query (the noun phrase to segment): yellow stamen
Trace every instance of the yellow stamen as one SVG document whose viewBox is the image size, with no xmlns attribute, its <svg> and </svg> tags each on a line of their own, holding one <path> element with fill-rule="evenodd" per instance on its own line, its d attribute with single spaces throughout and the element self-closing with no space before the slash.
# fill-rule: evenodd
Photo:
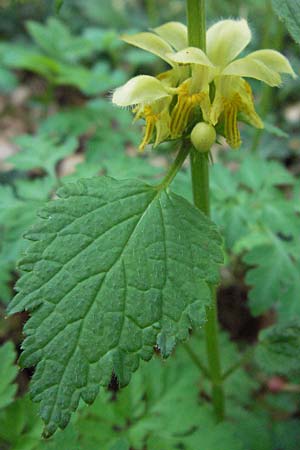
<svg viewBox="0 0 300 450">
<path fill-rule="evenodd" d="M 229 145 L 233 148 L 239 148 L 241 144 L 241 140 L 240 133 L 238 128 L 237 119 L 237 115 L 240 105 L 240 97 L 237 93 L 230 101 L 227 99 L 223 99 L 224 105 L 224 131 L 226 139 Z"/>
<path fill-rule="evenodd" d="M 180 137 L 183 133 L 188 124 L 189 119 L 192 111 L 196 105 L 200 104 L 203 99 L 205 95 L 204 93 L 190 94 L 189 95 L 188 86 L 184 85 L 179 88 L 179 90 L 177 102 L 171 114 L 171 123 L 170 127 L 171 131 L 171 137 L 174 138 Z"/>
<path fill-rule="evenodd" d="M 142 108 L 139 106 L 135 106 L 132 110 L 133 114 L 135 114 L 133 121 L 133 123 L 134 123 L 140 119 L 143 118 L 144 115 L 143 108 Z"/>
<path fill-rule="evenodd" d="M 189 97 L 183 97 L 178 99 L 177 103 L 172 112 L 171 117 L 171 126 L 170 124 L 172 138 L 181 136 L 183 131 L 186 127 L 188 120 L 189 116 L 193 106 L 190 101 Z"/>
<path fill-rule="evenodd" d="M 158 119 L 158 115 L 154 114 L 152 108 L 149 106 L 145 106 L 144 109 L 143 113 L 146 123 L 144 135 L 143 139 L 140 145 L 139 146 L 139 151 L 143 151 L 145 147 L 151 140 L 155 127 L 155 125 Z"/>
</svg>

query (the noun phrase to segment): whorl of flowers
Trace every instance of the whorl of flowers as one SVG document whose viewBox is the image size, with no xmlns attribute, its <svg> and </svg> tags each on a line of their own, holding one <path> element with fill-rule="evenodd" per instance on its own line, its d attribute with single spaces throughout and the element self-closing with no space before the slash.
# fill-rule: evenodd
<svg viewBox="0 0 300 450">
<path fill-rule="evenodd" d="M 187 27 L 177 22 L 169 22 L 149 32 L 139 33 L 132 36 L 123 36 L 124 41 L 154 54 L 169 64 L 171 68 L 155 77 L 144 75 L 136 76 L 114 91 L 112 102 L 119 106 L 132 106 L 136 119 L 145 119 L 145 133 L 139 148 L 143 150 L 147 144 L 152 143 L 156 146 L 161 142 L 171 139 L 176 139 L 189 133 L 196 122 L 201 121 L 213 126 L 218 126 L 219 133 L 223 134 L 231 148 L 238 148 L 242 142 L 237 122 L 241 120 L 257 128 L 263 128 L 263 123 L 255 110 L 251 86 L 244 80 L 244 76 L 262 81 L 270 86 L 279 86 L 282 80 L 280 74 L 284 73 L 292 76 L 296 76 L 287 58 L 277 51 L 266 49 L 253 52 L 244 57 L 235 59 L 251 41 L 251 32 L 245 19 L 239 20 L 221 20 L 207 30 L 207 52 L 188 46 Z"/>
</svg>

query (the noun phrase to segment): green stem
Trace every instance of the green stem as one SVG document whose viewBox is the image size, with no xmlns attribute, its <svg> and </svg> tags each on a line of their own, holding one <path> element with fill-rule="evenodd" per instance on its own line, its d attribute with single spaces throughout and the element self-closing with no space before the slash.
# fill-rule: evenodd
<svg viewBox="0 0 300 450">
<path fill-rule="evenodd" d="M 205 51 L 206 47 L 206 15 L 205 0 L 187 0 L 187 11 L 188 33 L 188 41 L 190 46 L 197 47 Z"/>
<path fill-rule="evenodd" d="M 157 24 L 158 15 L 157 14 L 158 9 L 155 0 L 146 0 L 146 7 L 149 24 L 152 28 L 153 27 Z"/>
<path fill-rule="evenodd" d="M 172 181 L 175 177 L 189 153 L 190 151 L 190 146 L 186 144 L 188 143 L 184 140 L 180 149 L 181 150 L 179 150 L 175 159 L 161 183 L 157 185 L 157 189 L 160 190 L 165 189 Z"/>
<path fill-rule="evenodd" d="M 222 421 L 224 419 L 225 401 L 223 389 L 223 381 L 221 367 L 218 333 L 217 301 L 216 294 L 216 289 L 211 286 L 212 305 L 206 310 L 207 318 L 205 329 L 207 356 L 211 375 L 212 389 L 212 399 L 216 418 L 218 422 Z"/>
<path fill-rule="evenodd" d="M 210 379 L 211 377 L 210 373 L 206 366 L 203 364 L 201 360 L 188 343 L 184 343 L 183 346 L 183 347 L 190 357 L 194 363 L 207 378 Z"/>
<path fill-rule="evenodd" d="M 205 328 L 205 334 L 207 355 L 212 386 L 212 400 L 215 414 L 217 421 L 222 421 L 224 417 L 224 403 L 223 383 L 221 370 L 220 355 L 218 337 L 218 329 L 217 308 L 216 293 L 215 289 L 211 286 L 212 298 L 212 305 L 207 310 L 207 320 Z M 210 212 L 209 181 L 209 165 L 208 154 L 198 152 L 193 149 L 191 153 L 191 166 L 192 184 L 194 203 L 202 212 L 209 216 Z M 206 27 L 205 0 L 187 0 L 187 12 L 189 45 L 195 46 L 206 52 Z"/>
<path fill-rule="evenodd" d="M 192 187 L 193 192 L 194 204 L 203 212 L 208 216 L 210 215 L 210 208 L 209 185 L 209 168 L 208 153 L 200 153 L 196 150 L 192 149 L 190 157 L 191 163 Z"/>
</svg>

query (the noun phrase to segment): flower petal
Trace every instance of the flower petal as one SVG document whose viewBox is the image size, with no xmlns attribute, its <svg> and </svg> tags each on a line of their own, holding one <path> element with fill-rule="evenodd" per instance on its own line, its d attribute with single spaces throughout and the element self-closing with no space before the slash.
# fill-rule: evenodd
<svg viewBox="0 0 300 450">
<path fill-rule="evenodd" d="M 244 119 L 252 126 L 259 129 L 263 129 L 264 125 L 261 119 L 255 110 L 255 108 L 251 86 L 244 80 L 240 79 L 240 87 L 239 92 L 241 103 L 239 107 L 239 111 L 243 114 Z"/>
<path fill-rule="evenodd" d="M 215 94 L 210 113 L 210 122 L 215 126 L 218 122 L 218 120 L 220 116 L 224 110 L 224 103 L 223 98 L 227 96 L 228 94 L 231 95 L 232 91 L 226 85 L 224 90 L 224 85 L 230 84 L 230 82 L 229 78 L 225 77 L 217 77 L 214 81 L 215 89 Z"/>
<path fill-rule="evenodd" d="M 209 28 L 207 32 L 207 54 L 210 59 L 215 65 L 224 67 L 238 55 L 247 46 L 251 39 L 251 32 L 246 20 L 243 19 L 239 20 L 223 20 L 218 22 Z"/>
<path fill-rule="evenodd" d="M 290 74 L 294 78 L 298 77 L 297 76 L 290 64 L 287 58 L 279 52 L 274 50 L 266 49 L 262 49 L 264 50 L 260 50 L 250 53 L 247 58 L 262 62 L 265 65 L 270 69 L 276 72 Z"/>
<path fill-rule="evenodd" d="M 263 62 L 247 56 L 247 57 L 239 59 L 234 61 L 230 64 L 223 70 L 222 75 L 231 75 L 243 77 L 248 77 L 256 79 L 262 81 L 271 86 L 278 86 L 281 82 L 281 78 L 279 73 L 266 66 Z"/>
<path fill-rule="evenodd" d="M 195 93 L 203 91 L 203 90 L 207 90 L 210 83 L 214 78 L 216 74 L 214 68 L 212 68 L 205 66 L 196 64 L 192 64 L 192 69 L 191 86 L 190 91 L 191 93 Z"/>
<path fill-rule="evenodd" d="M 133 35 L 124 35 L 120 38 L 127 43 L 137 47 L 154 54 L 162 59 L 172 66 L 174 66 L 170 60 L 166 55 L 171 52 L 172 54 L 173 50 L 172 47 L 163 39 L 157 35 L 149 32 L 144 32 Z"/>
<path fill-rule="evenodd" d="M 159 119 L 156 123 L 156 136 L 154 144 L 154 148 L 167 139 L 170 133 L 170 117 L 168 109 L 166 109 L 161 112 Z"/>
<path fill-rule="evenodd" d="M 180 84 L 189 77 L 190 73 L 189 66 L 185 66 L 181 65 L 182 66 L 177 66 L 169 70 L 159 74 L 155 77 L 158 79 L 167 87 L 171 88 Z"/>
<path fill-rule="evenodd" d="M 188 47 L 176 53 L 170 54 L 168 54 L 168 57 L 173 61 L 177 63 L 186 64 L 197 64 L 210 67 L 214 67 L 213 65 L 206 55 L 202 50 L 195 47 Z"/>
<path fill-rule="evenodd" d="M 145 75 L 141 75 L 135 77 L 131 79 L 125 84 L 114 91 L 112 99 L 112 102 L 119 106 L 125 106 L 123 107 L 139 104 L 150 104 L 161 98 L 168 97 L 169 95 L 161 82 L 155 78 L 150 76 Z"/>
<path fill-rule="evenodd" d="M 163 25 L 156 28 L 155 27 L 153 31 L 160 36 L 163 40 L 167 42 L 176 50 L 181 50 L 187 47 L 188 43 L 187 31 L 187 27 L 183 24 L 179 22 L 168 22 Z"/>
</svg>

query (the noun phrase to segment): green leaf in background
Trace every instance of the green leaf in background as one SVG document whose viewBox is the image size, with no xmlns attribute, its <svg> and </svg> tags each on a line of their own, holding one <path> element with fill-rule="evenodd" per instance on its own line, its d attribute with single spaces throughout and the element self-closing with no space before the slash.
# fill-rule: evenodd
<svg viewBox="0 0 300 450">
<path fill-rule="evenodd" d="M 273 306 L 277 309 L 278 314 L 285 319 L 290 319 L 296 315 L 300 316 L 299 294 L 300 288 L 300 276 L 299 239 L 297 242 L 281 239 L 274 234 L 269 233 L 268 244 L 256 246 L 246 254 L 243 259 L 246 264 L 254 267 L 248 270 L 246 277 L 246 283 L 252 287 L 249 296 L 251 312 L 255 315 L 262 314 Z"/>
<path fill-rule="evenodd" d="M 275 161 L 266 161 L 256 158 L 247 156 L 241 164 L 238 171 L 231 171 L 220 164 L 215 164 L 212 168 L 211 174 L 212 208 L 212 217 L 222 230 L 228 250 L 235 252 L 242 247 L 241 240 L 245 243 L 251 234 L 251 242 L 253 232 L 258 231 L 258 239 L 265 242 L 264 229 L 269 226 L 273 232 L 280 233 L 286 236 L 299 229 L 300 222 L 296 215 L 296 206 L 298 201 L 287 201 L 285 194 L 280 189 L 280 185 L 295 186 L 296 178 Z"/>
<path fill-rule="evenodd" d="M 97 27 L 87 27 L 83 33 L 83 37 L 89 40 L 95 49 L 98 51 L 106 52 L 114 54 L 114 52 L 121 51 L 124 47 L 124 43 L 120 40 L 118 32 L 114 29 L 110 29 Z"/>
<path fill-rule="evenodd" d="M 129 386 L 117 393 L 114 401 L 110 393 L 102 393 L 90 408 L 83 408 L 79 413 L 80 417 L 75 426 L 79 434 L 83 449 L 95 447 L 104 450 L 110 450 L 114 442 L 123 439 L 128 443 L 128 447 L 140 450 L 144 448 L 154 449 L 155 442 L 158 449 L 174 449 L 184 440 L 185 435 L 197 428 L 204 414 L 197 398 L 199 374 L 196 367 L 189 364 L 189 358 L 181 351 L 179 359 L 175 354 L 171 359 L 162 361 L 159 357 L 155 357 L 148 363 L 141 362 L 140 369 L 135 373 Z M 208 418 L 212 418 L 212 411 L 208 408 L 204 408 Z M 187 413 L 183 416 L 178 406 L 180 405 Z"/>
<path fill-rule="evenodd" d="M 93 46 L 89 40 L 83 37 L 72 35 L 68 27 L 61 21 L 53 17 L 48 18 L 46 25 L 38 22 L 28 21 L 26 24 L 28 31 L 36 44 L 49 56 L 60 61 L 74 63 L 85 57 L 91 56 L 94 51 Z"/>
<path fill-rule="evenodd" d="M 71 446 L 77 450 L 92 450 L 98 448 L 102 450 L 111 450 L 120 444 L 136 450 L 172 450 L 179 448 L 186 450 L 235 450 L 240 449 L 241 445 L 235 431 L 236 424 L 227 422 L 221 426 L 216 425 L 212 410 L 205 400 L 199 398 L 199 387 L 202 383 L 197 367 L 191 364 L 188 356 L 179 346 L 172 358 L 165 360 L 155 356 L 148 364 L 142 361 L 139 370 L 133 374 L 131 383 L 125 388 L 113 394 L 109 392 L 103 392 L 90 407 L 83 406 L 74 417 L 71 426 L 77 435 L 77 441 Z M 68 432 L 69 426 L 66 430 L 60 431 L 53 437 L 53 449 L 61 448 L 57 441 Z M 225 342 L 221 342 L 223 350 Z M 226 447 L 221 445 L 226 442 Z"/>
<path fill-rule="evenodd" d="M 38 130 L 38 134 L 42 134 L 58 136 L 62 139 L 71 136 L 79 137 L 80 135 L 87 134 L 89 139 L 86 143 L 87 152 L 90 146 L 93 147 L 94 139 L 98 147 L 102 147 L 108 153 L 115 156 L 116 151 L 123 151 L 127 144 L 138 145 L 140 137 L 137 126 L 132 126 L 132 117 L 130 111 L 116 109 L 113 104 L 105 99 L 98 99 L 87 102 L 84 106 L 62 109 L 55 114 L 49 116 L 41 122 Z M 95 153 L 98 149 L 92 148 L 90 152 Z M 118 133 L 114 133 L 117 128 Z"/>
<path fill-rule="evenodd" d="M 9 93 L 16 89 L 18 82 L 16 75 L 11 71 L 3 67 L 0 67 L 0 92 L 5 93 Z"/>
<path fill-rule="evenodd" d="M 12 402 L 16 393 L 17 389 L 17 385 L 13 383 L 18 371 L 16 364 L 15 366 L 16 353 L 12 342 L 9 341 L 0 347 L 0 409 L 5 407 Z"/>
<path fill-rule="evenodd" d="M 293 200 L 295 201 L 295 205 L 297 213 L 300 214 L 300 204 L 299 200 L 300 196 L 300 179 L 297 179 L 297 182 L 295 188 L 293 192 Z"/>
<path fill-rule="evenodd" d="M 295 418 L 290 420 L 281 422 L 277 422 L 273 427 L 274 431 L 274 441 L 278 447 L 276 448 L 281 448 L 285 450 L 298 450 L 300 439 L 300 432 L 299 421 Z"/>
<path fill-rule="evenodd" d="M 299 231 L 300 227 L 299 204 L 299 197 L 297 179 L 291 173 L 278 163 L 274 161 L 267 161 L 248 156 L 242 162 L 238 170 L 232 171 L 218 163 L 213 166 L 211 181 L 213 202 L 212 207 L 212 217 L 219 226 L 224 235 L 229 254 L 240 257 L 249 266 L 247 271 L 246 282 L 252 288 L 249 294 L 249 304 L 252 314 L 259 315 L 271 308 L 275 308 L 281 319 L 289 319 L 295 315 L 300 315 L 300 305 L 298 300 L 300 285 L 300 246 Z"/>
<path fill-rule="evenodd" d="M 101 110 L 98 108 L 91 108 L 88 104 L 82 107 L 74 107 L 63 110 L 63 109 L 55 114 L 49 116 L 40 124 L 38 132 L 40 134 L 53 134 L 64 138 L 72 136 L 79 137 L 79 136 L 96 130 L 101 125 L 102 119 L 100 115 Z"/>
<path fill-rule="evenodd" d="M 222 262 L 221 240 L 212 222 L 181 197 L 134 180 L 122 181 L 101 177 L 67 185 L 58 192 L 59 200 L 52 202 L 41 211 L 41 219 L 27 235 L 33 241 L 20 267 L 25 273 L 17 284 L 18 293 L 10 306 L 10 313 L 26 310 L 33 312 L 25 327 L 24 351 L 20 361 L 23 366 L 38 365 L 30 387 L 33 399 L 41 403 L 40 412 L 46 424 L 46 433 L 51 434 L 59 427 L 66 426 L 81 397 L 88 403 L 93 402 L 99 390 L 99 385 L 108 385 L 114 373 L 121 385 L 126 385 L 139 364 L 139 359 L 150 359 L 153 353 L 153 346 L 157 343 L 165 356 L 171 352 L 177 340 L 187 339 L 191 326 L 199 326 L 205 321 L 205 308 L 210 302 L 210 285 L 218 282 L 218 264 Z"/>
<path fill-rule="evenodd" d="M 0 413 L 0 448 L 11 448 L 19 450 L 92 450 L 96 449 L 109 450 L 116 448 L 131 448 L 142 450 L 146 447 L 150 450 L 173 450 L 178 447 L 187 450 L 235 450 L 239 449 L 272 450 L 279 447 L 289 450 L 298 450 L 296 445 L 299 427 L 291 421 L 278 423 L 270 422 L 270 416 L 262 411 L 250 411 L 251 391 L 256 390 L 258 385 L 247 373 L 240 369 L 228 378 L 225 385 L 229 403 L 230 419 L 221 425 L 216 425 L 211 409 L 199 395 L 199 387 L 204 393 L 209 393 L 209 383 L 199 376 L 198 368 L 192 364 L 186 352 L 179 346 L 172 358 L 165 360 L 155 356 L 149 363 L 141 362 L 140 369 L 134 373 L 130 384 L 125 388 L 117 392 L 103 392 L 89 408 L 82 404 L 66 430 L 59 431 L 49 440 L 41 440 L 42 422 L 38 417 L 35 404 L 29 401 L 27 396 L 20 398 Z M 226 335 L 222 334 L 221 341 L 224 370 L 239 358 L 236 346 Z M 197 337 L 193 337 L 191 343 L 196 349 L 200 349 L 200 356 L 205 357 L 205 342 Z M 245 407 L 241 409 L 240 396 Z M 295 398 L 295 413 L 297 410 L 297 402 Z M 261 438 L 257 442 L 257 432 Z M 288 436 L 283 433 L 289 431 Z"/>
<path fill-rule="evenodd" d="M 273 124 L 264 121 L 264 130 L 271 134 L 280 138 L 288 139 L 290 135 L 278 127 Z"/>
<path fill-rule="evenodd" d="M 41 441 L 42 423 L 37 414 L 37 407 L 30 399 L 28 395 L 24 396 L 26 397 L 18 398 L 15 402 L 11 403 L 8 407 L 0 411 L 0 448 L 15 450 L 39 450 L 43 448 L 38 445 Z"/>
<path fill-rule="evenodd" d="M 253 192 L 272 187 L 272 186 L 287 185 L 291 185 L 295 184 L 296 180 L 291 173 L 282 166 L 282 165 L 275 161 L 270 161 L 262 160 L 256 157 L 248 156 L 242 163 L 239 169 L 236 173 L 236 178 L 240 185 L 250 188 Z"/>
<path fill-rule="evenodd" d="M 124 82 L 125 78 L 124 72 L 118 70 L 112 71 L 106 62 L 100 62 L 95 64 L 92 68 L 87 68 L 81 65 L 61 64 L 55 75 L 55 83 L 61 85 L 70 85 L 75 87 L 87 95 L 91 96 L 111 90 Z"/>
<path fill-rule="evenodd" d="M 240 368 L 233 372 L 226 379 L 224 383 L 224 392 L 226 396 L 228 408 L 228 417 L 232 417 L 232 412 L 238 406 L 239 410 L 242 406 L 247 409 L 251 403 L 252 399 L 253 393 L 259 386 L 258 382 L 240 367 Z M 239 349 L 235 342 L 231 341 L 229 335 L 222 331 L 219 336 L 219 341 L 220 349 L 222 349 L 222 369 L 224 373 L 240 361 L 241 357 Z M 205 337 L 203 331 L 201 330 L 192 338 L 189 344 L 196 354 L 197 351 L 201 360 L 207 368 L 209 364 L 207 358 Z M 210 394 L 210 381 L 206 378 L 201 379 L 201 389 L 208 397 Z M 186 366 L 188 363 L 187 359 Z"/>
<path fill-rule="evenodd" d="M 23 233 L 33 224 L 36 219 L 37 210 L 42 207 L 49 198 L 50 193 L 54 186 L 53 178 L 48 177 L 34 180 L 17 180 L 12 186 L 0 185 L 0 196 L 1 200 L 0 207 L 0 263 L 1 267 L 0 278 L 0 292 L 1 300 L 7 303 L 10 299 L 12 295 L 11 281 L 15 270 L 16 262 L 20 257 L 26 247 L 28 242 L 23 239 Z"/>
<path fill-rule="evenodd" d="M 61 7 L 63 6 L 64 0 L 55 0 L 55 10 L 56 14 L 59 14 Z"/>
<path fill-rule="evenodd" d="M 20 136 L 15 139 L 16 144 L 21 147 L 21 151 L 10 157 L 6 160 L 13 164 L 16 169 L 23 170 L 44 169 L 51 177 L 55 177 L 55 167 L 58 162 L 75 151 L 77 147 L 77 139 L 73 137 L 68 138 L 62 143 L 58 142 L 57 138 L 52 138 L 48 135 L 39 134 L 35 136 L 29 135 L 24 135 Z"/>
<path fill-rule="evenodd" d="M 297 43 L 300 43 L 300 0 L 272 0 L 273 9 L 278 16 L 285 24 L 289 32 L 293 38 Z"/>
<path fill-rule="evenodd" d="M 300 320 L 293 320 L 281 324 L 275 325 L 262 331 L 259 336 L 259 344 L 256 350 L 256 359 L 263 370 L 270 374 L 276 374 L 288 376 L 300 376 Z"/>
<path fill-rule="evenodd" d="M 227 450 L 244 450 L 242 443 L 236 436 L 236 431 L 234 425 L 229 423 L 221 423 L 216 425 L 213 416 L 209 417 L 204 411 L 203 417 L 200 420 L 201 425 L 198 431 L 189 436 L 187 436 L 185 440 L 187 450 L 193 450 L 197 449 L 202 450 L 218 450 L 222 449 Z M 157 449 L 153 445 L 152 450 Z"/>
<path fill-rule="evenodd" d="M 33 44 L 22 45 L 17 43 L 1 43 L 0 48 L 0 55 L 1 63 L 9 68 L 25 70 L 31 71 L 44 77 L 53 85 L 68 85 L 73 86 L 80 90 L 87 95 L 94 95 L 108 91 L 125 82 L 126 76 L 123 70 L 112 70 L 109 62 L 104 58 L 100 61 L 95 63 L 92 67 L 86 64 L 87 58 L 91 60 L 95 52 L 99 50 L 99 43 L 83 36 L 73 36 L 69 28 L 56 18 L 50 17 L 45 25 L 32 21 L 27 22 L 27 29 L 33 40 Z M 5 68 L 3 74 L 4 80 L 10 77 L 11 81 L 13 76 Z M 110 39 L 117 41 L 116 35 Z M 0 73 L 0 88 L 1 86 L 1 71 Z"/>
<path fill-rule="evenodd" d="M 50 57 L 43 54 L 37 49 L 32 46 L 21 46 L 15 43 L 11 44 L 3 44 L 3 48 L 4 52 L 3 57 L 3 64 L 9 68 L 31 71 L 45 77 L 49 81 L 54 82 L 56 74 L 61 71 L 61 63 Z"/>
</svg>

